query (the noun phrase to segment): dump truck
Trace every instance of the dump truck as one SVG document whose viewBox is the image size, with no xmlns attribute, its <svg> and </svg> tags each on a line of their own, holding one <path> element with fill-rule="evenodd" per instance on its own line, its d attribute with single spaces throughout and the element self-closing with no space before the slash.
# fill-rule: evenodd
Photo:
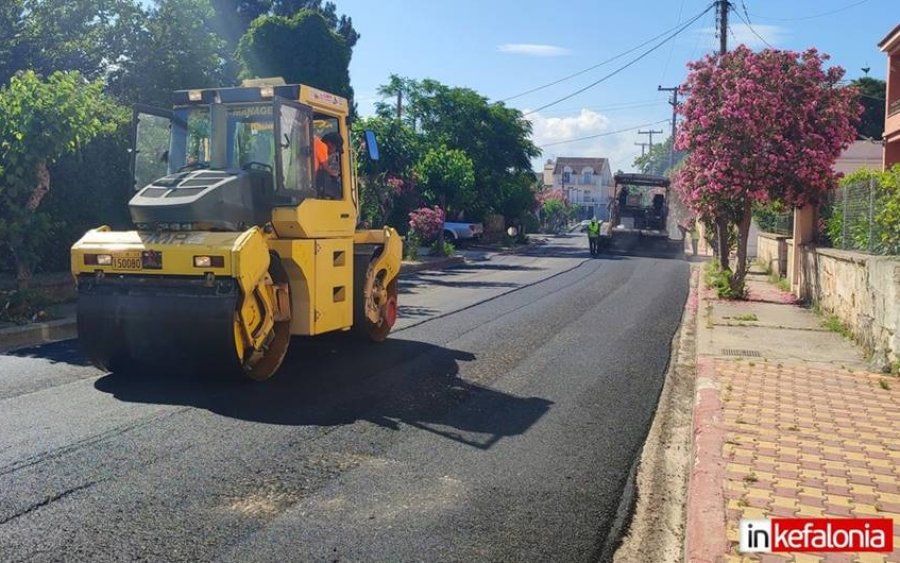
<svg viewBox="0 0 900 563">
<path fill-rule="evenodd" d="M 274 79 L 245 81 L 242 86 L 175 91 L 173 108 L 134 107 L 132 163 L 135 193 L 128 203 L 134 230 L 114 230 L 104 225 L 87 232 L 71 249 L 71 268 L 77 284 L 77 326 L 81 347 L 91 363 L 105 370 L 127 371 L 136 365 L 237 375 L 263 381 L 276 373 L 295 334 L 308 336 L 351 330 L 373 341 L 384 341 L 397 319 L 397 281 L 402 259 L 402 241 L 394 228 L 358 229 L 359 199 L 348 125 L 348 100 L 315 88 Z M 363 140 L 368 158 L 378 159 L 377 139 L 367 130 Z"/>
</svg>

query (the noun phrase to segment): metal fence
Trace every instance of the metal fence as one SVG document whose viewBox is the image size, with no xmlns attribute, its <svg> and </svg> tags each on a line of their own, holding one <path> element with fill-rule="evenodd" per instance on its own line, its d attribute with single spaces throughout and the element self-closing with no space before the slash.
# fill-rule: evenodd
<svg viewBox="0 0 900 563">
<path fill-rule="evenodd" d="M 896 253 L 896 249 L 882 237 L 882 228 L 877 219 L 879 211 L 884 204 L 879 193 L 879 185 L 873 177 L 867 180 L 847 185 L 831 191 L 822 211 L 823 222 L 820 227 L 820 239 L 832 247 L 845 250 L 853 250 L 876 254 L 887 254 Z"/>
<path fill-rule="evenodd" d="M 794 218 L 794 214 L 793 210 L 783 211 L 760 210 L 754 213 L 754 217 L 760 230 L 764 232 L 789 236 L 793 235 Z"/>
</svg>

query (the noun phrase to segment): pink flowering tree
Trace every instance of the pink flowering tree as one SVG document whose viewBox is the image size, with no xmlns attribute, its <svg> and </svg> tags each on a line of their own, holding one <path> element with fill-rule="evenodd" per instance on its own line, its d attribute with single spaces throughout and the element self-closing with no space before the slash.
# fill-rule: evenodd
<svg viewBox="0 0 900 563">
<path fill-rule="evenodd" d="M 730 280 L 732 295 L 742 295 L 747 268 L 747 240 L 753 204 L 778 201 L 794 207 L 817 202 L 827 190 L 835 186 L 834 161 L 855 137 L 855 125 L 862 111 L 853 88 L 837 86 L 845 72 L 839 67 L 822 68 L 829 57 L 812 49 L 802 53 L 769 49 L 755 53 L 743 45 L 722 56 L 710 56 L 689 64 L 689 76 L 681 88 L 688 96 L 679 110 L 685 117 L 676 138 L 676 148 L 690 153 L 676 178 L 676 186 L 683 201 L 708 225 L 714 225 L 717 245 L 716 253 L 723 269 L 729 271 L 730 235 L 737 228 L 737 261 Z"/>
</svg>

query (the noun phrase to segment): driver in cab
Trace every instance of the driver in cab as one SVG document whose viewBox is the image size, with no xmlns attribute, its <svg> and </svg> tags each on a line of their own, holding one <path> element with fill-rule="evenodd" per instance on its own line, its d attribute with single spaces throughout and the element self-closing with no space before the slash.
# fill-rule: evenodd
<svg viewBox="0 0 900 563">
<path fill-rule="evenodd" d="M 342 137 L 336 132 L 330 132 L 321 137 L 316 136 L 314 140 L 315 182 L 317 193 L 320 198 L 337 200 L 343 197 L 341 181 L 341 164 L 340 160 L 342 149 Z"/>
</svg>

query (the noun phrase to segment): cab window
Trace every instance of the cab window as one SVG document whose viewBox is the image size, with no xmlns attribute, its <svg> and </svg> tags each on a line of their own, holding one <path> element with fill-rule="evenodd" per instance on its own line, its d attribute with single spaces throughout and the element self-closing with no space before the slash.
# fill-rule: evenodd
<svg viewBox="0 0 900 563">
<path fill-rule="evenodd" d="M 338 118 L 318 113 L 313 115 L 313 135 L 314 139 L 313 154 L 314 185 L 316 192 L 316 197 L 320 199 L 339 200 L 343 199 L 342 164 L 341 160 L 344 150 L 344 140 L 341 135 Z"/>
</svg>

